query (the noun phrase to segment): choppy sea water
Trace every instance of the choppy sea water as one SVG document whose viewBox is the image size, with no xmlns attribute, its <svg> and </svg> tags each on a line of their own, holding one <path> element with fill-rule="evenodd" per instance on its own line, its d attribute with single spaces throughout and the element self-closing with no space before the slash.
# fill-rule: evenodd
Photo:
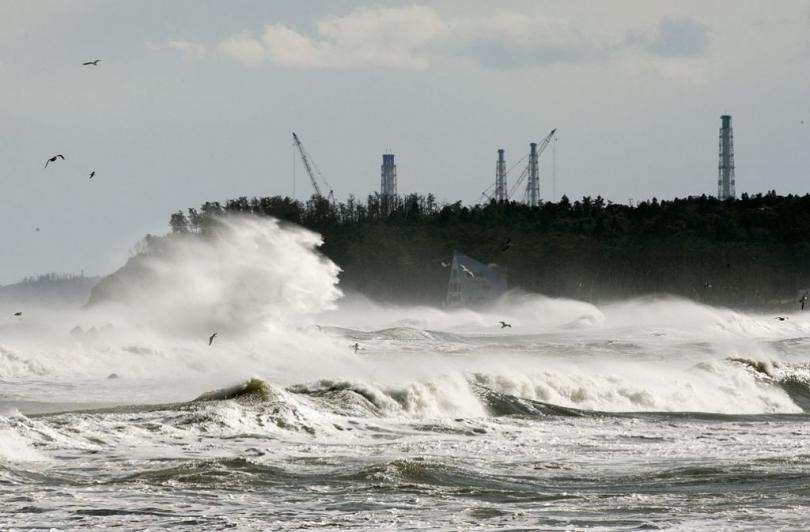
<svg viewBox="0 0 810 532">
<path fill-rule="evenodd" d="M 810 496 L 810 380 L 810 312 L 779 321 L 773 316 L 713 308 L 685 300 L 653 298 L 596 306 L 581 302 L 513 294 L 492 307 L 478 311 L 386 306 L 351 297 L 329 304 L 313 303 L 307 286 L 330 286 L 336 274 L 316 261 L 295 274 L 318 277 L 297 286 L 275 266 L 263 273 L 248 259 L 266 294 L 275 281 L 295 290 L 278 292 L 270 310 L 248 324 L 243 317 L 256 301 L 246 296 L 227 300 L 230 311 L 210 322 L 214 310 L 198 297 L 189 308 L 190 295 L 210 285 L 198 269 L 183 271 L 193 282 L 172 287 L 185 296 L 138 314 L 112 309 L 26 309 L 23 318 L 0 324 L 0 528 L 82 529 L 94 527 L 206 529 L 583 529 L 800 529 L 806 526 Z M 210 347 L 207 336 L 213 326 L 220 333 Z M 510 321 L 512 328 L 501 329 L 498 320 Z"/>
<path fill-rule="evenodd" d="M 778 367 L 759 368 L 748 362 L 715 357 L 689 342 L 651 335 L 648 346 L 634 333 L 587 328 L 527 336 L 517 334 L 453 335 L 402 327 L 375 332 L 332 328 L 328 333 L 361 361 L 367 376 L 279 384 L 272 373 L 199 398 L 153 405 L 149 398 L 175 400 L 173 389 L 189 388 L 183 376 L 64 379 L 42 374 L 5 376 L 1 385 L 3 410 L 0 426 L 0 523 L 9 528 L 85 528 L 98 526 L 220 528 L 491 528 L 495 529 L 608 527 L 613 528 L 803 528 L 810 503 L 810 455 L 805 358 L 808 343 L 791 333 L 762 340 L 763 349 L 771 348 Z M 645 382 L 650 373 L 673 383 Z M 416 379 L 408 375 L 407 366 L 420 367 Z M 508 358 L 499 371 L 491 359 Z M 356 355 L 349 346 L 355 340 L 363 346 Z"/>
</svg>

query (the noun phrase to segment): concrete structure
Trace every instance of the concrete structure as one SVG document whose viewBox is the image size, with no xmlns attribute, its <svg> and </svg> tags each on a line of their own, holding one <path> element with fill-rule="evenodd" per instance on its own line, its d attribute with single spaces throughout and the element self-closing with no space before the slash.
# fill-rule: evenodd
<svg viewBox="0 0 810 532">
<path fill-rule="evenodd" d="M 506 167 L 504 153 L 504 149 L 498 149 L 498 159 L 496 165 L 496 178 L 494 199 L 499 202 L 504 201 L 508 201 L 508 193 L 506 173 Z"/>
<path fill-rule="evenodd" d="M 718 199 L 723 200 L 736 197 L 735 182 L 734 150 L 733 145 L 733 132 L 730 115 L 721 115 L 721 126 L 719 136 L 719 155 L 718 178 Z"/>
<path fill-rule="evenodd" d="M 394 154 L 383 154 L 383 163 L 381 167 L 381 186 L 380 193 L 383 199 L 387 200 L 395 198 L 397 195 L 397 177 L 396 166 L 394 162 Z"/>
<path fill-rule="evenodd" d="M 504 271 L 498 265 L 492 264 L 486 265 L 455 251 L 452 261 L 446 301 L 447 306 L 475 307 L 494 302 L 507 291 L 507 283 Z"/>
</svg>

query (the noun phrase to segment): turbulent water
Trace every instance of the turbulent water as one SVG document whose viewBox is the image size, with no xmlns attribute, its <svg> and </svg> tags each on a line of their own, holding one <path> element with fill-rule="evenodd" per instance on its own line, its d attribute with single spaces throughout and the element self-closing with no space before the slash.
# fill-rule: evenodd
<svg viewBox="0 0 810 532">
<path fill-rule="evenodd" d="M 231 218 L 214 239 L 178 239 L 168 250 L 146 261 L 142 281 L 114 303 L 76 311 L 25 307 L 21 318 L 7 318 L 0 330 L 0 527 L 84 529 L 99 526 L 206 529 L 385 528 L 499 529 L 654 528 L 804 528 L 810 505 L 810 350 L 810 315 L 795 314 L 783 321 L 670 298 L 649 298 L 602 306 L 514 293 L 489 308 L 475 311 L 381 305 L 339 293 L 337 267 L 317 254 L 318 236 L 265 221 Z M 209 334 L 219 332 L 209 348 Z M 501 330 L 500 319 L 513 325 Z"/>
</svg>

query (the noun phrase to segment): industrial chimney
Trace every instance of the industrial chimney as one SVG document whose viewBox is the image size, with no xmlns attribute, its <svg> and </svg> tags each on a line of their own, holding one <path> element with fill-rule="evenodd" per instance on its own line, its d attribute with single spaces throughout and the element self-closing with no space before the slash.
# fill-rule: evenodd
<svg viewBox="0 0 810 532">
<path fill-rule="evenodd" d="M 539 157 L 537 146 L 537 143 L 530 143 L 530 152 L 528 168 L 527 195 L 527 204 L 530 206 L 537 206 L 539 202 L 540 185 L 539 180 L 539 167 L 538 163 Z M 548 139 L 553 135 L 554 131 L 544 141 L 544 146 L 548 144 Z"/>
<path fill-rule="evenodd" d="M 397 197 L 397 183 L 396 166 L 394 162 L 394 154 L 383 154 L 383 163 L 381 169 L 381 196 L 385 199 L 391 199 Z"/>
<path fill-rule="evenodd" d="M 722 201 L 731 198 L 735 198 L 735 174 L 733 140 L 733 132 L 730 115 L 721 115 L 721 126 L 719 136 L 719 156 L 718 179 L 718 198 Z"/>
<path fill-rule="evenodd" d="M 504 149 L 498 149 L 498 159 L 496 165 L 496 175 L 495 192 L 494 199 L 499 202 L 508 201 L 508 194 L 506 174 L 506 167 L 504 153 Z"/>
</svg>

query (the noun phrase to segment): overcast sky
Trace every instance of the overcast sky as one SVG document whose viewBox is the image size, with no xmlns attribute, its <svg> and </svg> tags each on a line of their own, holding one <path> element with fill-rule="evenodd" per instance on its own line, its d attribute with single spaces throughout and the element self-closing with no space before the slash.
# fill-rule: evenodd
<svg viewBox="0 0 810 532">
<path fill-rule="evenodd" d="M 361 197 L 378 189 L 382 152 L 396 153 L 400 192 L 432 192 L 445 201 L 475 202 L 494 179 L 496 149 L 505 148 L 508 167 L 553 128 L 558 128 L 556 187 L 552 186 L 553 149 L 543 155 L 541 197 L 599 195 L 616 202 L 716 193 L 717 139 L 721 113 L 733 114 L 738 192 L 808 193 L 810 158 L 810 1 L 499 1 L 378 2 L 324 1 L 5 1 L 0 4 L 0 206 L 2 210 L 0 284 L 47 271 L 107 273 L 121 264 L 136 241 L 146 233 L 165 233 L 169 214 L 212 199 L 293 193 L 292 130 L 297 132 L 341 200 L 351 193 Z M 296 192 L 302 200 L 312 192 L 298 162 Z M 58 152 L 67 158 L 43 170 L 45 159 Z M 99 67 L 82 67 L 83 60 L 102 58 Z"/>
</svg>

